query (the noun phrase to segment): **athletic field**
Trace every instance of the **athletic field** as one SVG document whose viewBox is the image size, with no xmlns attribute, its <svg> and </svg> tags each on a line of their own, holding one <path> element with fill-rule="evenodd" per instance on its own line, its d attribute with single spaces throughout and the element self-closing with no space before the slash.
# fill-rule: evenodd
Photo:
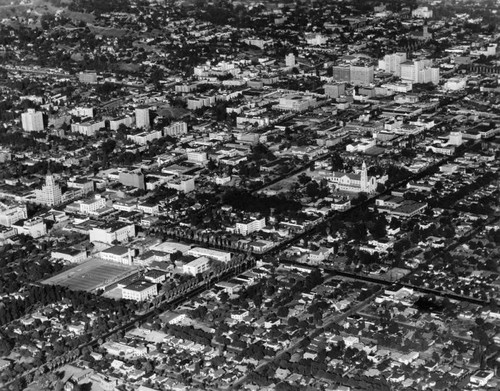
<svg viewBox="0 0 500 391">
<path fill-rule="evenodd" d="M 137 269 L 133 266 L 129 266 L 103 260 L 99 259 L 92 259 L 63 272 L 44 281 L 41 283 L 48 284 L 65 286 L 73 290 L 77 290 L 92 291 L 99 288 L 102 288 L 126 277 Z"/>
</svg>

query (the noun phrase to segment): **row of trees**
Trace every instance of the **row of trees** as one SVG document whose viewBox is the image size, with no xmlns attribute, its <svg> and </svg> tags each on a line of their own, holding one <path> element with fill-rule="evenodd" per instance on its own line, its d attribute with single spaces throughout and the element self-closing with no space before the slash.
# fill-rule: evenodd
<svg viewBox="0 0 500 391">
<path fill-rule="evenodd" d="M 273 210 L 277 213 L 283 213 L 291 211 L 298 211 L 302 208 L 301 204 L 295 201 L 291 201 L 275 196 L 265 197 L 267 196 L 255 196 L 248 191 L 234 188 L 226 191 L 222 197 L 223 202 L 231 206 L 236 209 L 245 211 L 247 212 L 260 213 L 268 215 Z"/>
<path fill-rule="evenodd" d="M 69 6 L 69 10 L 74 11 L 88 13 L 94 12 L 98 14 L 113 12 L 127 12 L 130 8 L 130 2 L 127 0 L 108 0 L 104 2 L 97 0 L 72 0 Z"/>
<path fill-rule="evenodd" d="M 246 243 L 232 240 L 226 235 L 221 235 L 214 233 L 197 232 L 196 228 L 186 227 L 156 227 L 150 230 L 151 233 L 160 233 L 167 237 L 171 237 L 180 240 L 186 239 L 195 242 L 218 248 L 230 249 L 238 251 L 250 251 L 251 247 Z"/>
</svg>

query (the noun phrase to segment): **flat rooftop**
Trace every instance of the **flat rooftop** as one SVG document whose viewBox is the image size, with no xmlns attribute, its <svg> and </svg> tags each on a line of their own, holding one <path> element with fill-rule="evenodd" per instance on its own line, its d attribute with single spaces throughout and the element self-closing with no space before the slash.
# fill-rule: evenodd
<svg viewBox="0 0 500 391">
<path fill-rule="evenodd" d="M 124 246 L 115 246 L 111 247 L 102 251 L 102 253 L 111 254 L 121 256 L 127 254 L 129 250 L 129 248 Z"/>
<path fill-rule="evenodd" d="M 151 287 L 157 285 L 148 281 L 140 280 L 132 283 L 123 288 L 124 289 L 131 290 L 139 292 L 141 292 Z"/>
</svg>

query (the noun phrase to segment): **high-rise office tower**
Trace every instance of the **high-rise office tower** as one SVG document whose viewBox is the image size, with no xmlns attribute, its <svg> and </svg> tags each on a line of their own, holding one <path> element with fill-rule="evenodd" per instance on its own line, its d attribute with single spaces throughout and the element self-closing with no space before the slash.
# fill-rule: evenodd
<svg viewBox="0 0 500 391">
<path fill-rule="evenodd" d="M 150 116 L 149 107 L 143 106 L 142 107 L 138 107 L 135 109 L 136 125 L 137 128 L 149 129 L 150 127 Z"/>
<path fill-rule="evenodd" d="M 334 84 L 326 84 L 323 86 L 325 91 L 325 95 L 328 97 L 333 98 L 339 98 L 340 96 L 345 94 L 345 84 L 343 83 L 338 83 Z"/>
<path fill-rule="evenodd" d="M 285 56 L 285 63 L 286 67 L 294 67 L 296 64 L 296 58 L 294 54 L 293 53 L 289 53 L 289 54 Z"/>
<path fill-rule="evenodd" d="M 333 66 L 332 69 L 332 76 L 333 80 L 340 82 L 350 82 L 350 68 L 347 66 L 338 65 L 340 66 Z"/>
<path fill-rule="evenodd" d="M 61 204 L 62 200 L 62 193 L 61 188 L 55 181 L 53 175 L 49 172 L 46 177 L 45 184 L 42 188 L 35 191 L 36 197 L 37 202 L 48 206 L 52 206 Z"/>
<path fill-rule="evenodd" d="M 400 77 L 401 73 L 401 63 L 405 62 L 407 60 L 406 53 L 398 52 L 399 53 L 395 53 L 384 56 L 385 67 L 385 71 Z"/>
<path fill-rule="evenodd" d="M 33 109 L 28 109 L 26 113 L 22 113 L 21 118 L 22 126 L 24 131 L 44 131 L 43 116 L 42 112 L 38 112 Z"/>
<path fill-rule="evenodd" d="M 368 86 L 373 83 L 374 77 L 374 70 L 373 66 L 356 66 L 350 65 L 350 83 L 356 86 Z"/>
<path fill-rule="evenodd" d="M 433 67 L 432 61 L 428 59 L 423 59 L 421 60 L 407 61 L 401 64 L 401 79 L 404 81 L 414 83 L 429 83 L 438 84 L 440 76 L 439 73 L 439 68 Z"/>
</svg>

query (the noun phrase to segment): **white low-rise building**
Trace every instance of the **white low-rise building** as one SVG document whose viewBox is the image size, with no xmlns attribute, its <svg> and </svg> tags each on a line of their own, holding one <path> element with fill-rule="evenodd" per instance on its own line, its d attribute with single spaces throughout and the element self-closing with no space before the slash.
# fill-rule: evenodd
<svg viewBox="0 0 500 391">
<path fill-rule="evenodd" d="M 150 247 L 150 250 L 157 251 L 164 253 L 171 254 L 175 253 L 178 251 L 183 254 L 185 254 L 190 250 L 190 246 L 176 242 L 163 242 L 161 243 Z"/>
<path fill-rule="evenodd" d="M 16 229 L 19 234 L 24 234 L 30 236 L 34 238 L 38 238 L 46 235 L 47 231 L 46 225 L 44 221 L 40 218 L 34 218 L 27 220 L 21 220 L 13 225 Z"/>
<path fill-rule="evenodd" d="M 137 301 L 144 301 L 148 299 L 157 295 L 157 284 L 152 283 L 147 281 L 136 281 L 122 288 L 122 298 L 125 299 Z"/>
<path fill-rule="evenodd" d="M 0 226 L 0 241 L 4 241 L 8 239 L 17 235 L 17 229 L 13 227 L 10 227 Z"/>
<path fill-rule="evenodd" d="M 75 190 L 80 190 L 83 195 L 85 195 L 89 193 L 94 191 L 95 186 L 93 181 L 88 179 L 84 177 L 71 177 L 67 182 L 68 189 L 69 188 Z"/>
<path fill-rule="evenodd" d="M 132 265 L 133 261 L 133 251 L 127 247 L 123 246 L 114 246 L 100 252 L 99 255 L 100 258 L 117 263 L 128 265 Z"/>
<path fill-rule="evenodd" d="M 195 276 L 209 269 L 209 259 L 203 256 L 200 257 L 184 265 L 183 266 L 183 272 Z"/>
<path fill-rule="evenodd" d="M 412 17 L 414 18 L 418 18 L 427 19 L 432 18 L 433 14 L 433 11 L 431 10 L 426 6 L 422 6 L 412 10 Z"/>
<path fill-rule="evenodd" d="M 131 135 L 132 134 L 127 135 L 127 139 L 130 140 L 136 144 L 141 145 L 146 145 L 151 142 L 155 140 L 159 139 L 163 137 L 163 135 L 161 131 L 151 131 L 149 132 L 142 132 L 137 134 Z"/>
<path fill-rule="evenodd" d="M 167 274 L 167 272 L 160 270 L 153 269 L 148 271 L 144 274 L 144 279 L 147 281 L 158 284 L 162 283 L 166 280 Z"/>
<path fill-rule="evenodd" d="M 140 203 L 139 203 L 136 208 L 146 214 L 156 215 L 159 214 L 159 205 L 151 203 L 146 202 Z"/>
<path fill-rule="evenodd" d="M 89 234 L 90 236 L 89 238 L 91 242 L 99 242 L 106 243 L 111 245 L 116 241 L 121 243 L 126 242 L 131 238 L 135 236 L 135 228 L 134 224 L 129 224 L 118 221 L 109 223 L 105 226 L 92 229 Z"/>
<path fill-rule="evenodd" d="M 129 200 L 123 200 L 115 201 L 112 206 L 115 209 L 121 211 L 127 212 L 131 212 L 137 210 L 137 203 L 135 199 L 131 199 Z"/>
<path fill-rule="evenodd" d="M 311 251 L 308 256 L 310 264 L 317 264 L 324 261 L 326 259 L 333 253 L 333 248 L 331 248 L 321 247 L 321 248 L 315 251 Z"/>
<path fill-rule="evenodd" d="M 265 217 L 261 217 L 263 218 L 251 218 L 248 220 L 244 222 L 240 222 L 236 223 L 236 227 L 235 231 L 240 234 L 244 236 L 246 236 L 254 232 L 256 232 L 262 230 L 266 225 L 266 221 Z"/>
<path fill-rule="evenodd" d="M 208 161 L 207 153 L 202 151 L 189 151 L 188 153 L 187 151 L 187 156 L 188 162 L 194 163 L 197 164 L 204 165 L 209 162 Z"/>
<path fill-rule="evenodd" d="M 195 179 L 193 176 L 182 175 L 178 176 L 173 176 L 167 180 L 165 184 L 167 188 L 174 189 L 181 192 L 186 193 L 193 191 L 195 188 Z"/>
<path fill-rule="evenodd" d="M 226 263 L 231 260 L 231 253 L 227 252 L 210 249 L 200 247 L 196 247 L 189 250 L 186 254 L 198 257 L 205 257 L 221 262 Z"/>
<path fill-rule="evenodd" d="M 0 202 L 0 225 L 8 227 L 20 220 L 27 218 L 27 209 L 26 205 L 7 205 Z"/>
<path fill-rule="evenodd" d="M 106 201 L 104 198 L 96 197 L 97 198 L 92 198 L 85 200 L 79 202 L 80 212 L 80 213 L 88 215 L 93 214 L 94 214 L 99 210 L 105 207 L 106 207 Z"/>
<path fill-rule="evenodd" d="M 166 137 L 167 136 L 175 137 L 183 135 L 187 133 L 187 126 L 186 122 L 180 121 L 176 122 L 175 122 L 164 128 L 163 133 Z"/>
<path fill-rule="evenodd" d="M 134 122 L 134 118 L 130 116 L 125 116 L 127 117 L 111 119 L 109 122 L 110 126 L 110 130 L 117 131 L 120 127 L 120 125 L 123 125 L 127 127 L 131 127 Z"/>
<path fill-rule="evenodd" d="M 243 321 L 243 319 L 250 315 L 248 310 L 237 310 L 237 311 L 231 314 L 231 318 L 238 321 Z"/>
<path fill-rule="evenodd" d="M 305 111 L 311 108 L 316 107 L 317 103 L 316 99 L 311 96 L 304 96 L 297 94 L 293 94 L 295 95 L 290 95 L 280 98 L 279 103 L 276 107 L 276 109 L 281 110 L 287 111 L 300 112 Z"/>
<path fill-rule="evenodd" d="M 494 373 L 493 371 L 485 370 L 480 370 L 470 377 L 470 382 L 478 386 L 483 387 L 487 385 L 490 380 L 494 377 Z"/>
<path fill-rule="evenodd" d="M 467 81 L 466 78 L 453 77 L 453 78 L 448 79 L 444 85 L 443 88 L 448 91 L 457 91 L 465 89 Z"/>
<path fill-rule="evenodd" d="M 83 118 L 93 118 L 94 116 L 94 108 L 90 107 L 77 107 L 70 111 L 70 112 L 72 115 Z"/>
<path fill-rule="evenodd" d="M 190 110 L 195 110 L 215 105 L 216 101 L 216 97 L 214 96 L 205 96 L 200 95 L 187 99 L 187 109 Z"/>
<path fill-rule="evenodd" d="M 72 248 L 63 249 L 57 250 L 51 252 L 51 258 L 56 259 L 61 259 L 66 261 L 70 263 L 79 263 L 87 259 L 88 255 L 86 250 L 79 250 Z"/>
<path fill-rule="evenodd" d="M 123 356 L 123 355 L 139 357 L 145 356 L 147 353 L 147 349 L 144 347 L 137 347 L 131 346 L 120 342 L 108 341 L 101 346 L 109 354 L 115 356 Z M 124 363 L 115 359 L 111 365 L 116 368 L 116 367 L 120 367 L 124 365 Z"/>
<path fill-rule="evenodd" d="M 90 137 L 94 136 L 100 129 L 105 127 L 105 122 L 103 121 L 98 121 L 92 122 L 88 121 L 90 122 L 79 123 L 75 123 L 71 125 L 71 131 L 75 133 L 79 133 Z"/>
</svg>

